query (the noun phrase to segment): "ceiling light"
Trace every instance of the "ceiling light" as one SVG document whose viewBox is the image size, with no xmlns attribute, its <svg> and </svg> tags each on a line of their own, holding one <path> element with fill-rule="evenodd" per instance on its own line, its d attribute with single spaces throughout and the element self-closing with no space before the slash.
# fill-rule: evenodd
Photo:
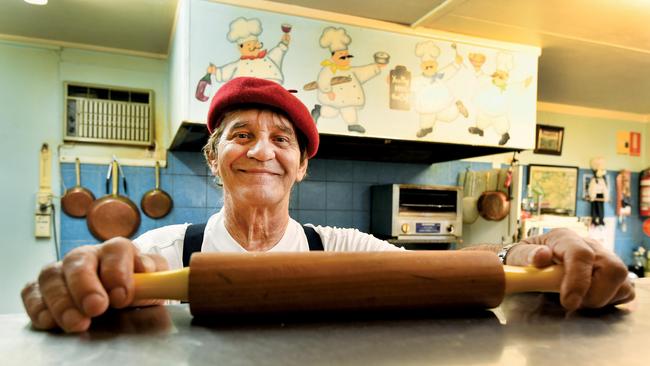
<svg viewBox="0 0 650 366">
<path fill-rule="evenodd" d="M 46 5 L 48 2 L 48 0 L 23 0 L 27 3 L 34 5 Z"/>
</svg>

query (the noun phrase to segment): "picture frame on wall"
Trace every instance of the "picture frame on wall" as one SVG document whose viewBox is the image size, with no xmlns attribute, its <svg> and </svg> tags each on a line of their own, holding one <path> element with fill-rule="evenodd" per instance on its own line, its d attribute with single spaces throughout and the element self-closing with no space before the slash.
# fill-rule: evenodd
<svg viewBox="0 0 650 366">
<path fill-rule="evenodd" d="M 575 216 L 576 212 L 578 184 L 578 167 L 568 166 L 536 165 L 530 164 L 528 170 L 528 180 L 535 202 L 539 202 L 540 206 L 540 212 L 544 214 L 550 214 L 571 216 Z"/>
<path fill-rule="evenodd" d="M 562 151 L 564 134 L 564 127 L 545 125 L 536 125 L 536 140 L 534 153 L 538 154 L 561 155 Z"/>
</svg>

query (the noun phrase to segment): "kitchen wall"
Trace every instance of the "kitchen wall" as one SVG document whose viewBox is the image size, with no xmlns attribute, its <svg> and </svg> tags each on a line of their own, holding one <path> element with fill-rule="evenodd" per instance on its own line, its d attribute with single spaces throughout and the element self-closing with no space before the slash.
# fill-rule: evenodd
<svg viewBox="0 0 650 366">
<path fill-rule="evenodd" d="M 39 186 L 39 153 L 42 142 L 48 143 L 52 152 L 52 187 L 55 197 L 60 195 L 57 148 L 62 142 L 63 81 L 70 80 L 91 83 L 153 89 L 156 96 L 156 120 L 157 138 L 161 145 L 165 145 L 169 134 L 166 127 L 167 115 L 167 61 L 102 52 L 67 49 L 52 46 L 0 41 L 0 157 L 0 232 L 4 233 L 0 245 L 0 274 L 3 284 L 0 288 L 0 313 L 21 311 L 20 290 L 27 281 L 35 279 L 42 266 L 55 260 L 54 239 L 34 239 L 35 196 Z M 112 146 L 101 148 L 68 144 L 60 153 L 71 156 L 98 157 L 106 158 L 113 154 L 130 159 L 154 159 L 161 150 L 138 149 Z M 60 205 L 57 197 L 54 201 L 58 211 Z"/>
</svg>

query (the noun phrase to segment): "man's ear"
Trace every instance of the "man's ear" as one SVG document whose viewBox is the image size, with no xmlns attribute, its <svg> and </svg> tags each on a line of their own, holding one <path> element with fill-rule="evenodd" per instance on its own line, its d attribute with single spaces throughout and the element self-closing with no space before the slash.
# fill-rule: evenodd
<svg viewBox="0 0 650 366">
<path fill-rule="evenodd" d="M 213 176 L 218 177 L 219 177 L 218 165 L 218 161 L 216 158 L 210 157 L 209 162 L 209 167 L 211 172 Z"/>
<path fill-rule="evenodd" d="M 296 178 L 296 182 L 300 182 L 303 180 L 306 175 L 308 164 L 309 159 L 307 158 L 305 158 L 300 164 L 297 174 Z"/>
</svg>

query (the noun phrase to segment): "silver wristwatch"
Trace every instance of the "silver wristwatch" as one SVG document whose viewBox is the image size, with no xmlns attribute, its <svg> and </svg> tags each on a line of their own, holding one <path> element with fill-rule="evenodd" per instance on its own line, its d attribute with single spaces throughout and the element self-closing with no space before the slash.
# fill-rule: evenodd
<svg viewBox="0 0 650 366">
<path fill-rule="evenodd" d="M 498 257 L 502 264 L 506 264 L 507 255 L 512 248 L 519 244 L 520 243 L 514 243 L 503 246 L 501 249 L 497 254 Z"/>
</svg>

